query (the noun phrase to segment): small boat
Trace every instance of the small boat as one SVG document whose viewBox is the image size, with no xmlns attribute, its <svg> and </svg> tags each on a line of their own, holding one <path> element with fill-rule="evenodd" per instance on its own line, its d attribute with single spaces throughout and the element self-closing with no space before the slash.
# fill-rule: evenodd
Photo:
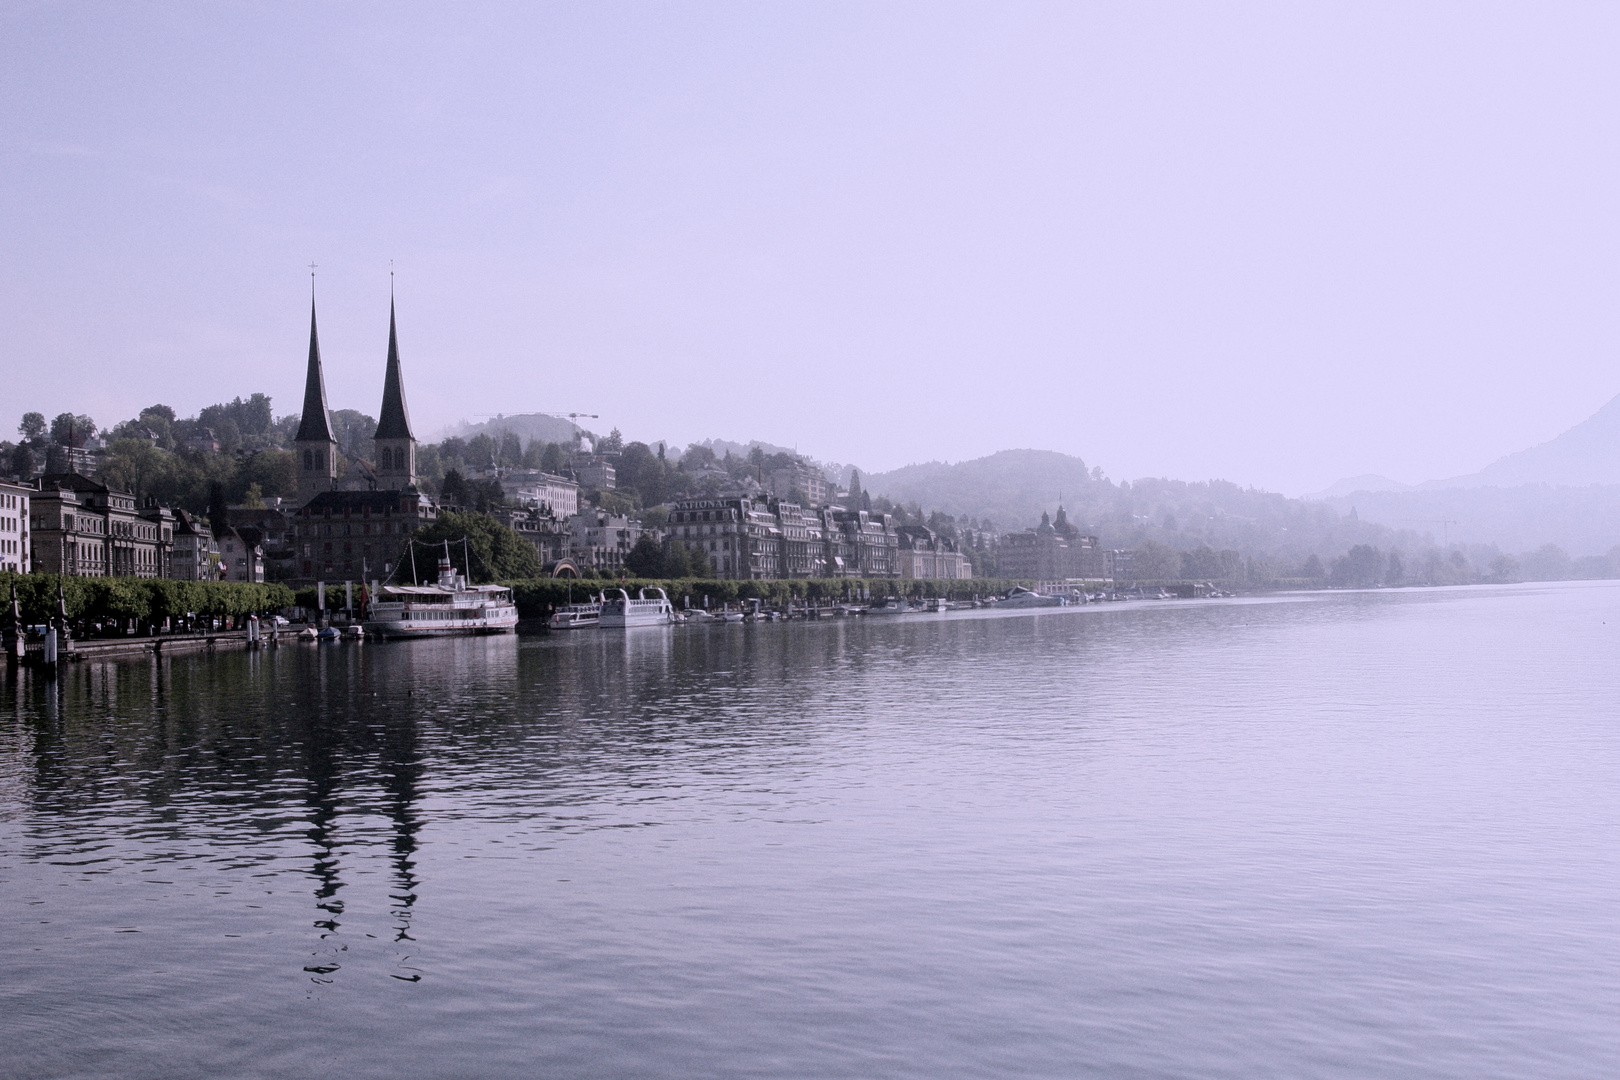
<svg viewBox="0 0 1620 1080">
<path fill-rule="evenodd" d="M 338 630 L 334 627 L 328 626 L 320 630 L 316 636 L 319 641 L 335 641 L 339 640 L 340 635 Z"/>
<path fill-rule="evenodd" d="M 995 604 L 997 608 L 1035 608 L 1065 606 L 1066 602 L 1063 597 L 1044 595 L 1019 586 L 1015 586 Z"/>
<path fill-rule="evenodd" d="M 904 599 L 890 597 L 880 603 L 873 604 L 867 608 L 866 615 L 886 615 L 907 614 L 911 613 L 911 609 Z"/>
<path fill-rule="evenodd" d="M 496 585 L 471 585 L 451 567 L 447 540 L 439 563 L 437 584 L 415 586 L 383 586 L 377 600 L 369 608 L 364 625 L 366 633 L 381 638 L 433 637 L 510 632 L 518 623 L 518 613 L 509 588 Z"/>
<path fill-rule="evenodd" d="M 600 606 L 599 624 L 605 628 L 623 628 L 654 625 L 666 625 L 673 622 L 674 609 L 663 588 L 655 587 L 649 590 L 658 595 L 649 598 L 647 589 L 640 589 L 637 599 L 632 599 L 624 589 L 613 590 L 619 594 L 616 598 L 605 598 Z"/>
<path fill-rule="evenodd" d="M 600 622 L 600 616 L 602 604 L 601 597 L 587 603 L 570 604 L 554 612 L 548 622 L 549 628 L 553 630 L 564 630 L 598 626 Z"/>
</svg>

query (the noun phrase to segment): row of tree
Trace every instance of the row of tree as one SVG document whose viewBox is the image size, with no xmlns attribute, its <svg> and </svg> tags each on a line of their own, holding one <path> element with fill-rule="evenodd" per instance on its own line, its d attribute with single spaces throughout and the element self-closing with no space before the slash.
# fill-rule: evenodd
<svg viewBox="0 0 1620 1080">
<path fill-rule="evenodd" d="M 24 574 L 0 573 L 0 602 L 8 607 L 14 588 L 25 623 L 39 624 L 57 615 L 59 604 L 64 598 L 70 620 L 132 620 L 142 623 L 161 623 L 164 619 L 188 616 L 240 616 L 269 613 L 294 603 L 293 591 L 279 584 L 182 581 L 163 578 L 85 577 L 39 573 Z"/>
</svg>

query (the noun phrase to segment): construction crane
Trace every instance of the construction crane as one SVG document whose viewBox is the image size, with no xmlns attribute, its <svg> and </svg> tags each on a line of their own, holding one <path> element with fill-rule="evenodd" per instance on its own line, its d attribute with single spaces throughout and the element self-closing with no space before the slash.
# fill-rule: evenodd
<svg viewBox="0 0 1620 1080">
<path fill-rule="evenodd" d="M 525 415 L 541 415 L 556 418 L 574 420 L 580 418 L 600 419 L 599 414 L 588 414 L 580 412 L 557 413 L 549 412 L 539 412 Z M 471 414 L 476 417 L 486 419 L 507 417 L 505 413 L 499 414 Z"/>
</svg>

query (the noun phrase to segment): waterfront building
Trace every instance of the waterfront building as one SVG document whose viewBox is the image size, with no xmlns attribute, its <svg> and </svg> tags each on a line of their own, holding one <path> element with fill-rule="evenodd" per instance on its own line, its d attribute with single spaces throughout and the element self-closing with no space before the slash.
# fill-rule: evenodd
<svg viewBox="0 0 1620 1080">
<path fill-rule="evenodd" d="M 219 580 L 220 551 L 208 522 L 197 519 L 182 508 L 174 511 L 173 539 L 169 577 L 179 580 Z"/>
<path fill-rule="evenodd" d="M 135 496 L 74 473 L 42 475 L 39 490 L 31 494 L 32 570 L 78 576 L 168 577 L 175 520 L 171 510 L 154 505 L 138 509 Z"/>
<path fill-rule="evenodd" d="M 892 577 L 898 575 L 898 560 L 899 539 L 894 526 L 892 515 L 872 513 L 868 511 L 839 510 L 835 509 L 830 516 L 841 534 L 844 546 L 853 557 L 853 569 L 849 576 L 864 577 Z"/>
<path fill-rule="evenodd" d="M 407 555 L 406 544 L 416 529 L 437 519 L 437 508 L 417 487 L 417 446 L 409 418 L 397 336 L 395 307 L 391 298 L 388 343 L 382 402 L 374 443 L 376 462 L 356 462 L 339 483 L 337 449 L 328 413 L 313 305 L 304 410 L 295 444 L 298 452 L 300 509 L 293 514 L 289 532 L 295 580 L 335 579 L 358 580 L 389 575 Z"/>
<path fill-rule="evenodd" d="M 888 577 L 897 575 L 899 538 L 890 516 L 830 507 L 808 510 L 794 502 L 767 500 L 745 493 L 681 500 L 674 505 L 670 515 L 669 538 L 706 553 L 715 577 L 737 580 L 859 576 Z"/>
<path fill-rule="evenodd" d="M 31 569 L 31 537 L 30 529 L 31 499 L 37 490 L 31 485 L 18 482 L 0 481 L 0 570 L 16 573 L 29 573 Z"/>
<path fill-rule="evenodd" d="M 437 510 L 428 498 L 413 489 L 400 491 L 373 491 L 361 492 L 329 491 L 318 494 L 295 515 L 293 526 L 300 580 L 363 580 L 390 575 L 399 561 L 408 557 L 404 545 L 417 529 L 436 520 Z"/>
<path fill-rule="evenodd" d="M 1043 512 L 1041 523 L 1035 528 L 1003 535 L 1001 539 L 998 572 L 1001 577 L 1044 581 L 1078 578 L 1103 580 L 1115 577 L 1114 553 L 1101 548 L 1098 537 L 1081 534 L 1068 520 L 1061 504 L 1054 522 Z"/>
<path fill-rule="evenodd" d="M 898 576 L 907 579 L 936 579 L 955 580 L 972 578 L 971 562 L 957 550 L 957 546 L 928 527 L 919 525 L 907 525 L 898 527 Z"/>
<path fill-rule="evenodd" d="M 761 503 L 749 495 L 723 495 L 710 498 L 695 498 L 678 501 L 670 516 L 670 537 L 680 539 L 688 547 L 702 551 L 708 556 L 714 577 L 736 580 L 766 579 L 779 576 L 781 561 L 780 529 L 772 513 Z"/>
</svg>

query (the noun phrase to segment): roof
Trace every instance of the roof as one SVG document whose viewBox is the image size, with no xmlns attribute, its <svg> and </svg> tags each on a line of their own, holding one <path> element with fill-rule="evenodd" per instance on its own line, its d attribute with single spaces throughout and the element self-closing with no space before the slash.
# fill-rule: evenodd
<svg viewBox="0 0 1620 1080">
<path fill-rule="evenodd" d="M 314 301 L 312 297 L 309 355 L 302 415 L 295 441 L 335 441 L 331 432 L 318 339 Z"/>
<path fill-rule="evenodd" d="M 399 505 L 402 501 L 413 502 L 420 496 L 413 488 L 403 491 L 325 491 L 317 493 L 302 509 L 310 516 L 316 516 L 329 507 L 338 512 L 346 507 L 352 509 L 370 508 L 373 513 L 380 513 L 387 509 L 399 512 Z"/>
<path fill-rule="evenodd" d="M 401 367 L 398 350 L 394 305 L 391 297 L 389 338 L 383 397 L 375 439 L 413 439 L 404 393 Z"/>
<path fill-rule="evenodd" d="M 41 493 L 56 489 L 67 491 L 99 493 L 111 491 L 105 484 L 76 473 L 46 473 L 39 478 Z"/>
</svg>

